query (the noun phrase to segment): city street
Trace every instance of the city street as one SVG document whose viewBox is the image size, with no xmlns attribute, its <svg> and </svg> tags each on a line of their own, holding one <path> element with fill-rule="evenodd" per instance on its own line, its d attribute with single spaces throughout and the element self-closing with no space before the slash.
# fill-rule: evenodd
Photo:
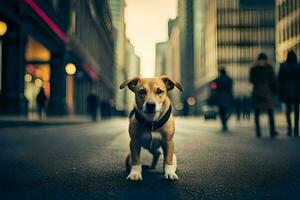
<svg viewBox="0 0 300 200">
<path fill-rule="evenodd" d="M 120 118 L 93 123 L 87 123 L 78 125 L 0 128 L 0 193 L 1 199 L 157 199 L 299 199 L 300 193 L 300 139 L 291 137 L 287 139 L 283 125 L 280 129 L 280 137 L 273 139 L 269 138 L 266 127 L 263 128 L 263 138 L 255 139 L 251 123 L 243 122 L 239 124 L 232 122 L 228 133 L 222 133 L 218 124 L 214 121 L 207 122 L 197 118 L 176 118 L 176 124 L 175 149 L 178 161 L 178 175 L 181 180 L 174 182 L 169 182 L 163 179 L 162 158 L 156 171 L 143 170 L 143 182 L 130 182 L 125 180 L 127 175 L 124 165 L 124 159 L 129 150 L 128 145 L 129 140 L 127 130 L 128 120 Z M 142 160 L 145 165 L 150 164 L 150 156 L 148 152 L 142 150 Z"/>
</svg>

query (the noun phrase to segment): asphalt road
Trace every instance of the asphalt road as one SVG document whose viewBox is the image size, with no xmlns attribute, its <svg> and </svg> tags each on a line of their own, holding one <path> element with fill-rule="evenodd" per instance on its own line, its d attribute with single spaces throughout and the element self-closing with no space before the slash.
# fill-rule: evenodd
<svg viewBox="0 0 300 200">
<path fill-rule="evenodd" d="M 157 199 L 274 199 L 300 199 L 300 139 L 286 137 L 281 129 L 282 134 L 277 139 L 271 139 L 266 135 L 261 139 L 255 139 L 251 125 L 247 123 L 238 124 L 234 123 L 228 133 L 224 134 L 219 131 L 219 126 L 214 122 L 207 122 L 197 119 L 177 119 L 175 139 L 179 181 L 171 182 L 163 180 L 162 158 L 156 171 L 143 170 L 143 181 L 136 183 L 125 181 L 127 174 L 124 167 L 124 157 L 129 152 L 127 128 L 128 124 L 127 119 L 116 119 L 94 124 L 70 125 L 66 126 L 0 128 L 0 199 Z M 142 158 L 143 164 L 149 164 L 151 158 L 148 152 L 142 150 Z"/>
</svg>

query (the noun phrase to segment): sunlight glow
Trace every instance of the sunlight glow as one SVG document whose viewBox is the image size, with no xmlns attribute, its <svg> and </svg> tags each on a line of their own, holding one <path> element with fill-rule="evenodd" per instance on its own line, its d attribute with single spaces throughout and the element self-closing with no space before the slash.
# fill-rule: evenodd
<svg viewBox="0 0 300 200">
<path fill-rule="evenodd" d="M 155 44 L 162 41 L 166 41 L 168 37 L 168 18 L 175 18 L 177 14 L 177 0 L 126 0 L 125 16 L 126 30 L 127 37 L 128 37 L 135 48 L 137 55 L 141 57 L 141 76 L 153 76 L 155 72 Z"/>
</svg>

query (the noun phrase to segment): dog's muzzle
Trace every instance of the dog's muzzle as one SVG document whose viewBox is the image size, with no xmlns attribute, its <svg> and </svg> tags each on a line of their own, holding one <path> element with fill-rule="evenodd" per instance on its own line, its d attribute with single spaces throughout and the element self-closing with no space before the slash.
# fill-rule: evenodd
<svg viewBox="0 0 300 200">
<path fill-rule="evenodd" d="M 155 113 L 156 111 L 156 103 L 154 102 L 147 102 L 145 106 L 145 112 L 148 113 Z"/>
</svg>

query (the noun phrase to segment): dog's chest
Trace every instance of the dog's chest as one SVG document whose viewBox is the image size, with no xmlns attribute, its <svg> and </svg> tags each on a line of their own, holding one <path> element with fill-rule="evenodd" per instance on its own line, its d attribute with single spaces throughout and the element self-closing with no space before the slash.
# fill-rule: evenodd
<svg viewBox="0 0 300 200">
<path fill-rule="evenodd" d="M 153 131 L 144 131 L 146 132 L 142 132 L 140 136 L 140 142 L 142 146 L 143 147 L 149 150 L 156 149 L 157 149 L 161 146 L 162 138 L 161 133 Z"/>
</svg>

